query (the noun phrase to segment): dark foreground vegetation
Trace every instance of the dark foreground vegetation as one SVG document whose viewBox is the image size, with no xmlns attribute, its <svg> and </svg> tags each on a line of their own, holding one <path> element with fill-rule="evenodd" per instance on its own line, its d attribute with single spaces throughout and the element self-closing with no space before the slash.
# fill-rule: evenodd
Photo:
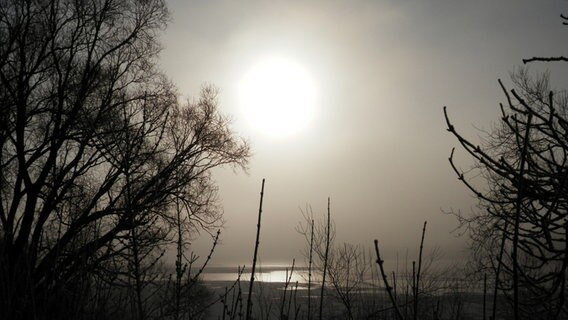
<svg viewBox="0 0 568 320">
<path fill-rule="evenodd" d="M 568 254 L 568 98 L 564 91 L 550 89 L 547 73 L 534 75 L 522 68 L 513 75 L 511 89 L 499 82 L 503 90 L 502 117 L 480 147 L 458 132 L 444 109 L 448 130 L 476 163 L 464 174 L 450 155 L 450 163 L 458 178 L 480 201 L 473 215 L 454 213 L 471 237 L 472 260 L 466 266 L 436 266 L 436 253 L 427 249 L 427 223 L 423 225 L 418 255 L 391 266 L 382 260 L 379 241 L 369 247 L 334 243 L 335 228 L 328 203 L 327 214 L 317 218 L 309 210 L 297 230 L 306 240 L 304 282 L 263 283 L 256 280 L 258 248 L 261 244 L 263 181 L 258 216 L 258 227 L 249 277 L 214 287 L 200 279 L 217 245 L 222 218 L 210 169 L 226 165 L 245 170 L 250 153 L 248 144 L 231 131 L 227 119 L 218 112 L 215 89 L 207 86 L 197 100 L 181 104 L 176 89 L 155 66 L 160 48 L 157 38 L 166 25 L 168 13 L 163 0 L 0 0 L 0 319 L 339 319 L 568 319 L 566 299 Z M 212 235 L 211 255 L 201 260 L 189 252 L 189 242 L 199 232 Z M 568 61 L 566 57 L 533 58 L 523 63 L 556 63 Z M 175 267 L 170 268 L 163 263 L 166 250 L 176 251 Z M 294 260 L 288 274 L 297 272 Z"/>
</svg>

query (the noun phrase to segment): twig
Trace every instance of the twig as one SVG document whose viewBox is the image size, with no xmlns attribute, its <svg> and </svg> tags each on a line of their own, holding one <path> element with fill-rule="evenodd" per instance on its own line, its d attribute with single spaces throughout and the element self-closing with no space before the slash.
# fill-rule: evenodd
<svg viewBox="0 0 568 320">
<path fill-rule="evenodd" d="M 197 272 L 191 279 L 188 289 L 192 287 L 194 283 L 196 283 L 198 279 L 205 269 L 211 259 L 215 249 L 218 243 L 221 231 L 218 229 L 213 241 L 213 243 L 209 253 L 205 260 L 203 264 Z"/>
<path fill-rule="evenodd" d="M 539 61 L 537 62 L 560 62 L 560 61 L 564 62 L 568 62 L 568 58 L 563 56 L 560 56 L 556 57 L 534 57 L 527 59 L 523 59 L 523 64 L 527 64 L 527 63 Z"/>
<path fill-rule="evenodd" d="M 308 308 L 307 306 L 308 312 L 308 320 L 311 320 L 311 293 L 312 271 L 312 266 L 313 260 L 312 262 L 313 253 L 314 231 L 314 219 L 311 219 L 311 223 L 310 244 L 309 257 L 308 278 L 308 286 L 307 290 L 308 300 Z"/>
<path fill-rule="evenodd" d="M 327 268 L 329 252 L 330 242 L 330 230 L 331 226 L 330 215 L 330 199 L 328 196 L 327 217 L 326 240 L 326 247 L 324 255 L 324 265 L 322 279 L 322 283 L 320 295 L 319 318 L 319 320 L 322 320 L 323 307 L 324 293 Z"/>
<path fill-rule="evenodd" d="M 288 268 L 286 268 L 285 285 L 283 291 L 280 312 L 280 318 L 283 318 L 285 314 L 284 315 L 284 311 L 286 303 L 286 299 L 287 291 L 291 281 L 292 276 L 294 271 L 295 264 L 295 260 L 294 258 L 292 264 L 291 269 L 289 274 L 288 272 Z M 288 311 L 287 315 L 289 315 L 289 309 L 288 307 Z"/>
<path fill-rule="evenodd" d="M 265 180 L 263 178 L 261 187 L 259 209 L 258 216 L 257 229 L 254 254 L 253 257 L 253 261 L 249 286 L 249 290 L 247 300 L 246 317 L 245 319 L 249 320 L 251 315 L 252 309 L 252 295 L 253 285 L 255 277 L 255 273 L 257 258 L 259 243 L 261 224 L 262 207 L 263 201 Z"/>
<path fill-rule="evenodd" d="M 416 276 L 415 294 L 414 305 L 414 319 L 416 320 L 417 319 L 418 311 L 418 299 L 420 283 L 420 279 L 422 263 L 422 257 L 424 240 L 427 222 L 428 221 L 425 221 L 423 226 L 422 235 L 419 253 L 418 268 Z"/>
<path fill-rule="evenodd" d="M 404 319 L 396 302 L 392 293 L 392 288 L 389 284 L 388 281 L 383 265 L 384 261 L 381 258 L 379 250 L 378 242 L 375 238 L 374 243 L 375 247 L 375 251 L 377 258 L 376 262 L 379 266 L 382 277 L 385 284 L 385 287 L 396 313 L 399 320 L 404 320 Z"/>
<path fill-rule="evenodd" d="M 531 122 L 532 118 L 532 114 L 528 115 L 523 145 L 521 152 L 520 166 L 519 171 L 517 189 L 518 187 L 518 194 L 515 207 L 515 222 L 513 238 L 513 250 L 512 254 L 513 266 L 513 271 L 514 317 L 515 320 L 519 319 L 519 286 L 518 253 L 519 232 L 520 222 L 521 207 L 523 196 L 523 189 L 522 182 L 524 174 L 527 149 Z"/>
<path fill-rule="evenodd" d="M 508 224 L 506 224 L 503 231 L 502 240 L 500 246 L 499 257 L 497 263 L 497 268 L 495 276 L 495 280 L 493 297 L 492 314 L 491 319 L 495 319 L 496 315 L 497 305 L 497 297 L 499 286 L 499 281 L 504 251 L 505 248 L 506 234 L 508 228 Z"/>
</svg>

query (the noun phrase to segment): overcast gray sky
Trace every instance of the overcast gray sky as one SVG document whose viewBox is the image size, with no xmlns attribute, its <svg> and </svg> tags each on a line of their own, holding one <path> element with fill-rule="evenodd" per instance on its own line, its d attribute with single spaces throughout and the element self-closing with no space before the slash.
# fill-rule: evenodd
<svg viewBox="0 0 568 320">
<path fill-rule="evenodd" d="M 295 1 L 202 1 L 168 0 L 172 21 L 162 37 L 163 47 L 160 64 L 185 98 L 195 97 L 204 83 L 215 84 L 220 90 L 221 110 L 232 117 L 235 131 L 250 141 L 254 153 L 248 174 L 236 173 L 229 169 L 215 172 L 226 221 L 221 244 L 216 251 L 213 264 L 249 263 L 253 253 L 259 192 L 262 178 L 267 178 L 261 236 L 260 257 L 264 264 L 290 263 L 293 258 L 302 259 L 303 238 L 294 231 L 302 216 L 300 210 L 310 204 L 317 215 L 325 214 L 327 197 L 331 196 L 332 216 L 337 225 L 337 241 L 370 246 L 375 237 L 382 242 L 386 256 L 416 250 L 423 221 L 428 220 L 426 247 L 439 246 L 449 259 L 459 256 L 466 240 L 450 233 L 457 226 L 455 218 L 443 214 L 442 210 L 459 209 L 468 213 L 475 204 L 474 198 L 457 180 L 447 162 L 449 152 L 456 142 L 446 130 L 441 107 L 446 106 L 457 127 L 470 137 L 476 138 L 480 129 L 489 129 L 498 118 L 498 103 L 504 100 L 496 79 L 508 80 L 510 72 L 522 64 L 522 58 L 567 54 L 566 43 L 568 28 L 561 25 L 560 13 L 568 11 L 567 1 L 555 0 L 458 1 L 454 0 Z M 239 91 L 244 75 L 256 62 L 275 55 L 294 61 L 311 75 L 319 96 L 315 117 L 304 130 L 285 137 L 273 137 L 256 130 L 246 121 L 238 101 Z M 207 246 L 208 237 L 203 237 L 194 244 L 198 252 Z M 468 168 L 467 158 L 457 155 L 463 167 Z"/>
</svg>

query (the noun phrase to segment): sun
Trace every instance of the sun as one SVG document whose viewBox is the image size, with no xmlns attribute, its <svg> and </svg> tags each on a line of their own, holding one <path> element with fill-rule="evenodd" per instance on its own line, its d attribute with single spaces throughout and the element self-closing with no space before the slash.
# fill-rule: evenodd
<svg viewBox="0 0 568 320">
<path fill-rule="evenodd" d="M 316 86 L 310 74 L 299 64 L 291 60 L 283 58 L 269 58 L 261 61 L 251 67 L 245 74 L 241 82 L 239 91 L 242 108 L 249 125 L 263 133 L 273 136 L 287 136 L 302 131 L 311 124 L 315 115 L 317 99 Z"/>
</svg>

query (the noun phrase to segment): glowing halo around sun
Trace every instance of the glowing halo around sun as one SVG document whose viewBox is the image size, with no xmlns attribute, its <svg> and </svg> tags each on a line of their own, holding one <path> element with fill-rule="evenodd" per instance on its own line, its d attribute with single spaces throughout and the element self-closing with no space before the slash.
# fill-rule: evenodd
<svg viewBox="0 0 568 320">
<path fill-rule="evenodd" d="M 260 61 L 248 70 L 241 82 L 239 91 L 241 103 L 246 119 L 251 126 L 264 133 L 273 136 L 287 136 L 301 131 L 309 126 L 315 116 L 317 100 L 317 92 L 315 84 L 309 73 L 300 65 L 290 60 L 282 58 L 273 58 Z"/>
</svg>

